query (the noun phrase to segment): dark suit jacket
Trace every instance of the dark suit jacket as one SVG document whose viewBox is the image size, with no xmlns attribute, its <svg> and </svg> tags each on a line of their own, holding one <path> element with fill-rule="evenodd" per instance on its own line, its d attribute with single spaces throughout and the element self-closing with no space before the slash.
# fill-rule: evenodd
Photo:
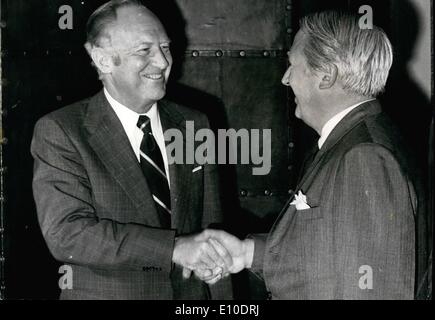
<svg viewBox="0 0 435 320">
<path fill-rule="evenodd" d="M 31 150 L 35 161 L 33 187 L 38 216 L 43 235 L 51 252 L 56 259 L 73 267 L 73 290 L 63 290 L 60 298 L 69 299 L 205 299 L 211 296 L 206 285 L 196 279 L 182 280 L 180 267 L 174 267 L 171 261 L 175 235 L 196 232 L 212 223 L 222 222 L 216 170 L 214 166 L 205 164 L 201 170 L 193 171 L 199 164 L 170 165 L 172 220 L 172 230 L 162 228 L 150 191 L 121 123 L 101 91 L 96 96 L 56 111 L 40 119 L 35 127 Z M 181 130 L 186 138 L 186 120 L 194 121 L 195 129 L 208 128 L 208 122 L 205 116 L 199 113 L 166 101 L 160 101 L 158 105 L 163 129 L 176 128 Z M 232 298 L 230 282 L 212 287 L 214 298 Z"/>
<path fill-rule="evenodd" d="M 374 101 L 360 106 L 351 112 L 335 127 L 303 176 L 296 190 L 306 195 L 310 209 L 298 211 L 294 205 L 288 204 L 277 220 L 269 235 L 255 235 L 255 255 L 252 269 L 263 277 L 272 297 L 278 299 L 413 299 L 415 259 L 415 238 L 414 221 L 417 203 L 413 185 L 410 180 L 401 141 L 391 122 L 385 117 L 378 102 Z M 372 287 L 370 290 L 370 269 L 372 273 Z"/>
</svg>

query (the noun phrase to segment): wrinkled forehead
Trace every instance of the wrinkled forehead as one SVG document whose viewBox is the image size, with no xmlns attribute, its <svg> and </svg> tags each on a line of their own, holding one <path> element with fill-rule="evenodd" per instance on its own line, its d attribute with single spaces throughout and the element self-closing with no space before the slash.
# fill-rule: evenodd
<svg viewBox="0 0 435 320">
<path fill-rule="evenodd" d="M 134 6 L 135 7 L 130 7 L 120 8 L 117 12 L 117 20 L 110 26 L 108 31 L 111 37 L 113 47 L 121 47 L 132 46 L 139 42 L 156 43 L 169 42 L 169 39 L 162 24 L 154 14 L 146 8 Z"/>
</svg>

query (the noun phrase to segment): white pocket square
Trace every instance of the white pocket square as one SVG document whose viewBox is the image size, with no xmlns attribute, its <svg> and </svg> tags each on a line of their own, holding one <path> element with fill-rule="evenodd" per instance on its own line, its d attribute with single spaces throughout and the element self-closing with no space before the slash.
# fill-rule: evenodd
<svg viewBox="0 0 435 320">
<path fill-rule="evenodd" d="M 295 194 L 294 199 L 290 204 L 295 206 L 297 210 L 306 210 L 311 208 L 307 203 L 307 201 L 306 196 L 301 192 L 303 191 L 299 191 L 298 194 Z"/>
<path fill-rule="evenodd" d="M 204 167 L 200 166 L 195 168 L 192 170 L 192 173 L 194 173 L 202 169 Z"/>
</svg>

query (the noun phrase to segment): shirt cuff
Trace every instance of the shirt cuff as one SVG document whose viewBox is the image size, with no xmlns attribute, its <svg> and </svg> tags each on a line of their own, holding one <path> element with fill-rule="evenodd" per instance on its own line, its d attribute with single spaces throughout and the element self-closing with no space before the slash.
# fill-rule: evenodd
<svg viewBox="0 0 435 320">
<path fill-rule="evenodd" d="M 254 255 L 252 263 L 251 268 L 250 270 L 254 272 L 262 272 L 263 268 L 264 259 L 266 242 L 268 234 L 252 234 L 247 237 L 254 240 Z"/>
</svg>

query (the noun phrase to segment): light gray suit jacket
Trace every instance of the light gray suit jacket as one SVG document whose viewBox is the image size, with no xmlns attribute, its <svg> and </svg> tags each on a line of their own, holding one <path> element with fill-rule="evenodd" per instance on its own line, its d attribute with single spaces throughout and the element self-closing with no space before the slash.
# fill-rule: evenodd
<svg viewBox="0 0 435 320">
<path fill-rule="evenodd" d="M 73 290 L 64 289 L 60 298 L 70 299 L 210 299 L 210 293 L 206 285 L 196 279 L 182 280 L 180 268 L 171 263 L 175 236 L 198 231 L 212 223 L 222 222 L 216 167 L 204 164 L 203 169 L 193 172 L 199 164 L 170 165 L 172 229 L 162 229 L 151 193 L 133 150 L 120 122 L 101 91 L 96 96 L 56 111 L 40 119 L 35 127 L 31 150 L 35 161 L 33 187 L 38 216 L 43 235 L 53 256 L 73 268 Z M 186 138 L 186 120 L 194 121 L 196 129 L 207 128 L 209 123 L 204 115 L 167 101 L 160 101 L 158 105 L 163 129 L 178 128 Z M 227 280 L 224 284 L 214 286 L 211 293 L 214 298 L 232 298 L 231 284 Z"/>
<path fill-rule="evenodd" d="M 298 211 L 294 205 L 287 204 L 268 235 L 255 235 L 255 254 L 252 270 L 263 277 L 272 298 L 279 299 L 413 299 L 414 290 L 415 248 L 415 218 L 417 203 L 413 185 L 410 180 L 402 144 L 392 124 L 381 111 L 380 103 L 373 101 L 360 106 L 347 115 L 332 132 L 304 175 L 295 191 L 305 193 L 310 209 Z"/>
</svg>

